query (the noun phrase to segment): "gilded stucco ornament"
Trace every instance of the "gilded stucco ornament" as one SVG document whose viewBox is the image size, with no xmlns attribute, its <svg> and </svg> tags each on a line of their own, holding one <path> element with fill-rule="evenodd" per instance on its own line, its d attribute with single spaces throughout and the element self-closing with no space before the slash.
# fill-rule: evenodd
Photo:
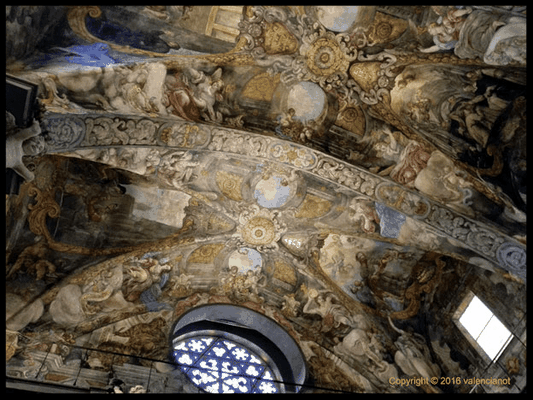
<svg viewBox="0 0 533 400">
<path fill-rule="evenodd" d="M 347 70 L 349 65 L 349 61 L 344 55 L 334 37 L 334 35 L 329 32 L 328 33 L 314 42 L 310 47 L 305 54 L 306 58 L 307 66 L 312 73 L 318 76 L 328 76 L 336 72 L 343 72 Z"/>
<path fill-rule="evenodd" d="M 277 241 L 281 239 L 282 234 L 286 232 L 287 228 L 278 218 L 279 212 L 266 209 L 254 205 L 243 211 L 239 217 L 239 225 L 235 237 L 244 245 L 256 248 L 260 251 L 270 250 L 274 250 L 278 248 Z"/>
<path fill-rule="evenodd" d="M 239 23 L 240 34 L 236 40 L 243 43 L 242 49 L 250 51 L 254 57 L 263 58 L 267 55 L 287 55 L 296 52 L 298 48 L 298 42 L 295 27 L 287 18 L 294 16 L 294 13 L 276 7 L 256 6 L 250 6 L 245 13 L 244 17 Z"/>
<path fill-rule="evenodd" d="M 281 22 L 275 22 L 270 24 L 265 24 L 265 28 L 263 31 L 263 46 L 267 54 L 291 54 L 297 51 L 298 47 L 298 42 L 294 36 L 287 29 Z"/>
<path fill-rule="evenodd" d="M 217 171 L 216 176 L 216 181 L 217 185 L 223 194 L 230 199 L 236 201 L 243 201 L 241 190 L 243 179 L 241 176 L 224 171 Z"/>
<path fill-rule="evenodd" d="M 216 244 L 207 244 L 200 247 L 193 251 L 187 260 L 188 263 L 212 264 L 217 256 L 224 247 L 224 243 L 220 243 Z"/>
</svg>

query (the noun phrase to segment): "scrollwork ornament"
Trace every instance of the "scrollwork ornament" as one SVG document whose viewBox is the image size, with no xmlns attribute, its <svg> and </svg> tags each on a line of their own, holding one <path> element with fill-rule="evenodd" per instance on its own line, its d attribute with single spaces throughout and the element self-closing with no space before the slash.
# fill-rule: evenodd
<svg viewBox="0 0 533 400">
<path fill-rule="evenodd" d="M 66 117 L 63 116 L 44 119 L 42 124 L 43 129 L 46 133 L 46 140 L 47 150 L 64 150 L 76 148 L 81 143 L 85 136 L 86 128 L 84 121 L 82 119 L 72 116 Z"/>
<path fill-rule="evenodd" d="M 467 236 L 467 240 L 466 241 L 471 247 L 476 249 L 476 251 L 494 258 L 496 255 L 497 249 L 501 243 L 502 239 L 498 237 L 498 235 L 488 230 L 472 224 L 468 224 L 471 231 Z M 462 240 L 459 236 L 457 240 Z"/>
<path fill-rule="evenodd" d="M 195 124 L 182 124 L 168 123 L 163 125 L 159 128 L 158 135 L 158 140 L 168 146 L 186 148 L 200 148 L 209 144 L 211 138 L 209 129 L 205 129 L 204 126 Z"/>
<path fill-rule="evenodd" d="M 517 245 L 510 242 L 505 242 L 500 245 L 496 252 L 497 258 L 501 266 L 510 271 L 524 278 L 526 274 L 526 251 L 521 247 Z"/>
<path fill-rule="evenodd" d="M 30 229 L 35 235 L 45 237 L 51 241 L 51 237 L 46 226 L 46 217 L 58 218 L 60 214 L 60 208 L 49 191 L 42 191 L 32 184 L 30 185 L 28 192 L 28 196 L 35 196 L 36 203 L 28 205 L 30 212 L 28 217 L 28 221 Z"/>
<path fill-rule="evenodd" d="M 239 216 L 239 225 L 236 233 L 232 238 L 238 241 L 238 245 L 254 247 L 261 252 L 278 249 L 278 242 L 287 229 L 286 225 L 281 222 L 279 218 L 279 212 L 261 208 L 253 204 L 250 208 L 243 210 Z"/>
</svg>

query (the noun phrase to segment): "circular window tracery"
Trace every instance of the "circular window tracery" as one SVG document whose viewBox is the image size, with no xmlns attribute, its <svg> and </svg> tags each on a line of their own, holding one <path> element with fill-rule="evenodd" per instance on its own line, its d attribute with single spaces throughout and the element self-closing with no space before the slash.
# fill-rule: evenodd
<svg viewBox="0 0 533 400">
<path fill-rule="evenodd" d="M 270 318 L 246 307 L 227 304 L 206 304 L 194 308 L 181 315 L 174 327 L 170 343 L 171 347 L 170 357 L 177 365 L 177 369 L 186 375 L 192 383 L 206 392 L 221 393 L 275 393 L 298 392 L 308 376 L 303 355 L 294 339 L 276 322 Z"/>
<path fill-rule="evenodd" d="M 174 347 L 174 357 L 181 369 L 191 380 L 196 385 L 207 392 L 216 393 L 280 393 L 279 384 L 274 381 L 275 375 L 264 360 L 249 349 L 244 346 L 224 337 L 202 336 L 194 336 L 178 342 Z"/>
</svg>

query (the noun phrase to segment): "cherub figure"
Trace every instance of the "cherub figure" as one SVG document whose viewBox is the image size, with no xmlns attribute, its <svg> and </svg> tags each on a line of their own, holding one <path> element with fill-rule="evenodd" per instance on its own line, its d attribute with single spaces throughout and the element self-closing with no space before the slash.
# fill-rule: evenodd
<svg viewBox="0 0 533 400">
<path fill-rule="evenodd" d="M 27 181 L 33 181 L 34 175 L 24 164 L 22 160 L 23 156 L 32 156 L 40 154 L 45 148 L 44 138 L 40 136 L 41 130 L 38 120 L 34 120 L 32 125 L 27 128 L 17 128 L 14 116 L 6 110 L 6 130 L 7 134 L 6 143 L 6 168 L 10 168 Z"/>
<path fill-rule="evenodd" d="M 457 8 L 453 6 L 444 7 L 438 6 L 432 6 L 433 11 L 440 16 L 437 23 L 433 23 L 428 26 L 428 32 L 432 35 L 435 44 L 429 48 L 419 49 L 421 52 L 430 53 L 445 50 L 450 50 L 454 48 L 459 38 L 459 34 L 466 18 L 472 11 L 472 8 L 468 7 L 464 8 Z"/>
<path fill-rule="evenodd" d="M 48 256 L 50 251 L 46 240 L 41 236 L 37 236 L 34 243 L 24 249 L 18 257 L 14 265 L 6 272 L 6 279 L 11 278 L 16 273 L 23 268 L 26 268 L 26 272 L 30 271 L 35 272 L 36 278 L 37 280 L 41 280 L 48 274 L 54 274 L 56 270 L 56 266 L 46 259 Z"/>
<path fill-rule="evenodd" d="M 219 93 L 222 89 L 224 85 L 224 81 L 222 79 L 222 69 L 218 68 L 211 76 L 207 76 L 201 71 L 191 70 L 192 77 L 191 82 L 196 85 L 194 91 L 193 100 L 204 118 L 209 121 L 220 122 L 222 121 L 222 114 L 219 112 L 215 112 L 214 107 L 216 100 L 221 101 L 223 96 Z"/>
<path fill-rule="evenodd" d="M 165 105 L 171 107 L 171 112 L 187 120 L 199 120 L 200 115 L 205 120 L 221 123 L 223 119 L 222 112 L 214 110 L 215 102 L 224 100 L 221 93 L 220 93 L 224 85 L 222 78 L 222 69 L 218 68 L 211 76 L 206 75 L 205 73 L 189 67 L 184 75 L 180 76 L 168 76 L 166 80 L 167 87 Z"/>
</svg>

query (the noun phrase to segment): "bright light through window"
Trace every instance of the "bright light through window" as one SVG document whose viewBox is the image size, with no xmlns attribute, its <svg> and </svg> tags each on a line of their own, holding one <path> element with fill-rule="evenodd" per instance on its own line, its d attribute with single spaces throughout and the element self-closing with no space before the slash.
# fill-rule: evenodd
<svg viewBox="0 0 533 400">
<path fill-rule="evenodd" d="M 474 296 L 463 314 L 458 320 L 490 358 L 492 361 L 496 358 L 512 337 L 511 333 L 491 311 L 478 297 Z"/>
<path fill-rule="evenodd" d="M 224 338 L 205 336 L 191 338 L 181 341 L 174 346 L 174 358 L 180 365 L 181 370 L 186 373 L 193 383 L 204 390 L 211 393 L 279 393 L 279 387 L 274 381 L 274 375 L 265 362 L 258 356 L 243 346 Z"/>
</svg>

